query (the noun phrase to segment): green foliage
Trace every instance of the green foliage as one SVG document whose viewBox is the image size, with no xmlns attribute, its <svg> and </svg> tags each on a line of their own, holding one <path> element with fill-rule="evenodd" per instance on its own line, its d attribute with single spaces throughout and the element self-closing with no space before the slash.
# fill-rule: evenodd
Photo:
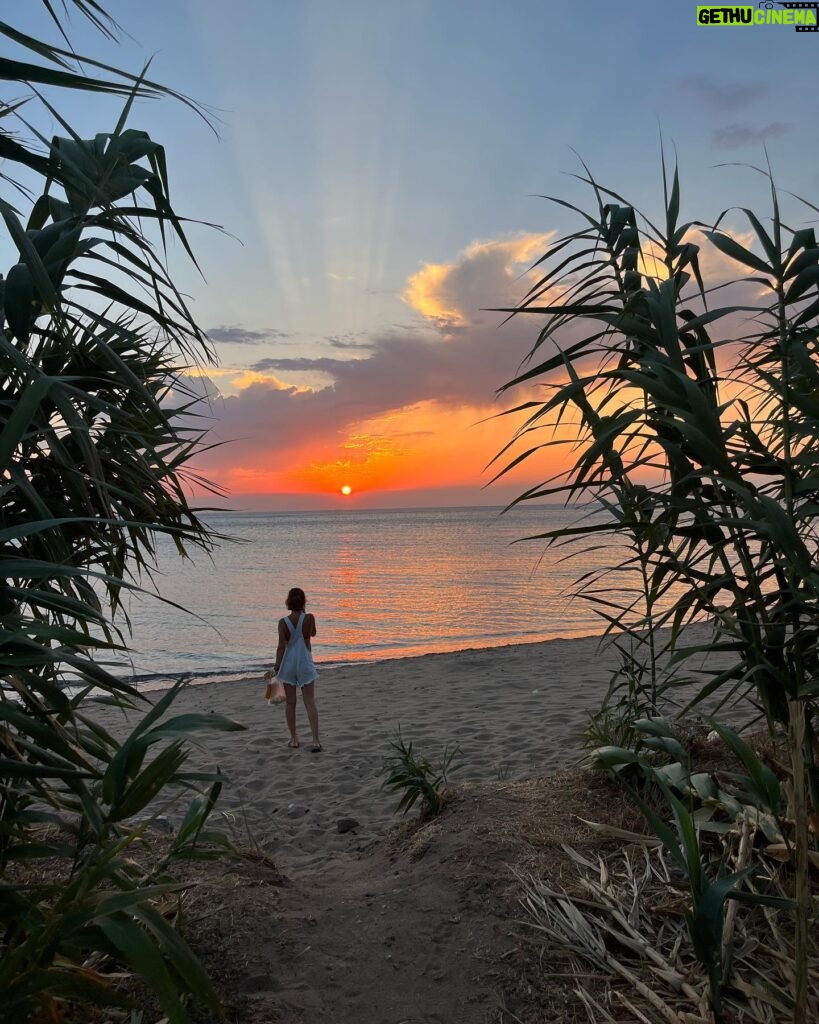
<svg viewBox="0 0 819 1024">
<path fill-rule="evenodd" d="M 651 688 L 647 683 L 646 677 L 648 669 L 644 661 L 621 643 L 616 643 L 620 664 L 612 676 L 608 690 L 599 709 L 591 713 L 582 733 L 583 747 L 591 752 L 602 746 L 628 747 L 638 749 L 641 741 L 639 732 L 633 726 L 634 721 L 657 710 L 656 683 Z"/>
<path fill-rule="evenodd" d="M 390 744 L 395 753 L 385 762 L 385 787 L 403 793 L 395 811 L 407 813 L 420 798 L 423 811 L 434 816 L 440 813 L 444 805 L 444 791 L 448 783 L 448 774 L 460 766 L 453 763 L 460 750 L 457 746 L 451 750 L 446 747 L 439 766 L 436 770 L 427 759 L 414 751 L 412 742 L 405 743 L 399 731 L 397 738 Z"/>
<path fill-rule="evenodd" d="M 695 954 L 708 974 L 711 1006 L 718 1021 L 723 1019 L 723 990 L 729 981 L 730 943 L 724 942 L 724 906 L 726 899 L 740 899 L 746 902 L 781 909 L 793 908 L 792 901 L 758 891 L 741 891 L 740 884 L 758 869 L 753 863 L 731 874 L 724 872 L 722 848 L 706 848 L 701 836 L 715 833 L 722 836 L 746 829 L 759 830 L 772 845 L 784 843 L 780 787 L 777 777 L 735 731 L 714 722 L 709 723 L 738 757 L 749 774 L 719 773 L 731 783 L 725 790 L 712 773 L 695 772 L 675 736 L 673 725 L 662 717 L 635 722 L 634 729 L 645 737 L 645 746 L 672 757 L 671 763 L 659 766 L 647 757 L 624 748 L 604 747 L 593 754 L 596 766 L 610 769 L 622 777 L 623 770 L 638 768 L 643 777 L 661 793 L 673 816 L 674 827 L 670 827 L 634 783 L 626 781 L 626 788 L 686 879 L 691 902 L 684 915 Z"/>
<path fill-rule="evenodd" d="M 121 961 L 151 984 L 169 1021 L 186 1021 L 184 994 L 194 995 L 218 1011 L 218 1002 L 206 974 L 164 914 L 175 906 L 171 895 L 182 886 L 169 880 L 167 869 L 174 858 L 200 858 L 227 844 L 224 835 L 207 829 L 207 822 L 222 786 L 222 774 L 185 772 L 186 751 L 181 740 L 199 726 L 187 714 L 162 721 L 182 683 L 166 693 L 120 744 L 95 724 L 92 743 L 81 728 L 74 734 L 83 769 L 64 769 L 56 786 L 34 744 L 25 751 L 28 756 L 5 766 L 7 791 L 18 801 L 5 820 L 0 914 L 4 925 L 3 955 L 0 959 L 0 983 L 9 1020 L 50 1014 L 61 1001 L 74 999 L 121 1006 L 125 1002 L 99 969 L 89 969 L 88 962 L 103 966 L 103 955 Z M 186 790 L 204 783 L 208 788 L 190 803 L 177 831 L 161 853 L 144 840 L 145 832 L 156 817 L 155 799 L 161 797 L 163 810 L 179 802 Z M 206 715 L 208 728 L 224 731 L 244 728 L 217 715 Z M 86 701 L 77 718 L 89 728 L 93 702 Z M 15 722 L 14 709 L 4 707 L 6 721 Z M 20 722 L 21 731 L 47 733 Z"/>
<path fill-rule="evenodd" d="M 771 207 L 767 225 L 750 209 L 740 211 L 755 239 L 753 252 L 720 225 L 680 221 L 681 195 L 677 170 L 668 176 L 663 160 L 664 215 L 654 220 L 595 179 L 585 166 L 578 178 L 591 190 L 590 210 L 556 198 L 579 217 L 579 229 L 555 241 L 537 263 L 539 278 L 512 315 L 536 315 L 543 321 L 525 368 L 501 390 L 538 382 L 547 397 L 519 405 L 523 423 L 498 460 L 522 441 L 526 450 L 500 467 L 499 477 L 548 446 L 552 463 L 556 444 L 567 451 L 568 470 L 524 493 L 517 501 L 559 497 L 594 510 L 579 526 L 538 535 L 550 544 L 617 539 L 627 550 L 607 574 L 579 580 L 578 592 L 596 605 L 608 631 L 643 640 L 648 681 L 638 680 L 637 697 L 657 711 L 657 654 L 667 637 L 672 669 L 665 696 L 680 688 L 689 658 L 706 659 L 706 682 L 699 685 L 688 707 L 710 699 L 721 705 L 749 692 L 762 707 L 772 728 L 777 723 L 788 731 L 795 798 L 797 965 L 794 987 L 795 1022 L 805 1021 L 809 853 L 808 804 L 819 811 L 819 769 L 814 756 L 819 672 L 819 573 L 816 568 L 819 459 L 819 250 L 813 227 L 789 228 L 769 169 L 754 168 L 770 185 Z M 740 737 L 722 732 L 747 769 L 741 785 L 759 813 L 771 815 L 778 802 L 778 782 L 743 755 Z M 738 278 L 728 284 L 736 299 L 719 306 L 726 284 L 704 281 L 700 258 L 702 244 L 733 262 Z M 702 894 L 685 845 L 695 918 Z M 717 932 L 695 925 L 691 935 L 704 951 Z M 673 737 L 659 735 L 643 743 L 673 754 Z M 705 640 L 688 642 L 690 624 L 705 624 Z M 794 197 L 797 217 L 818 207 Z M 616 704 L 601 724 L 613 735 Z"/>
<path fill-rule="evenodd" d="M 704 647 L 735 656 L 732 666 L 716 672 L 698 699 L 736 684 L 753 686 L 771 718 L 787 722 L 787 694 L 811 700 L 819 653 L 811 616 L 815 617 L 819 580 L 810 554 L 815 542 L 815 482 L 819 477 L 819 408 L 813 400 L 819 307 L 815 299 L 819 254 L 813 229 L 791 231 L 783 224 L 773 190 L 772 241 L 751 212 L 747 213 L 765 251 L 778 254 L 768 262 L 748 253 L 719 228 L 700 236 L 754 270 L 741 282 L 747 302 L 711 310 L 699 266 L 699 245 L 692 241 L 697 223 L 679 223 L 679 183 L 675 172 L 666 192 L 668 206 L 661 228 L 586 174 L 597 205 L 590 213 L 574 206 L 586 227 L 557 241 L 538 263 L 556 268 L 544 274 L 512 315 L 537 314 L 545 320 L 526 369 L 504 388 L 545 377 L 551 381 L 548 400 L 525 404 L 526 418 L 516 438 L 553 423 L 577 423 L 577 429 L 526 449 L 529 460 L 547 443 L 575 451 L 566 474 L 526 492 L 519 500 L 559 496 L 594 503 L 606 512 L 572 529 L 571 536 L 597 540 L 617 535 L 641 551 L 616 568 L 632 575 L 642 603 L 602 613 L 612 631 L 671 627 L 676 638 L 683 625 L 695 619 L 714 623 L 714 634 Z M 569 531 L 557 530 L 540 535 L 552 544 L 566 541 Z M 717 359 L 725 334 L 732 340 L 731 356 Z M 703 649 L 676 650 L 678 662 Z M 760 302 L 760 267 L 765 266 L 765 289 Z"/>
<path fill-rule="evenodd" d="M 205 826 L 223 783 L 220 774 L 186 771 L 187 737 L 196 730 L 241 728 L 216 716 L 167 716 L 179 685 L 152 706 L 105 665 L 110 653 L 127 649 L 121 600 L 123 588 L 136 590 L 155 565 L 157 534 L 171 536 L 181 556 L 195 548 L 210 550 L 217 539 L 187 501 L 188 463 L 202 444 L 195 403 L 179 363 L 212 359 L 210 347 L 165 267 L 164 248 L 170 235 L 192 256 L 182 221 L 171 205 L 164 149 L 144 132 L 125 127 L 135 98 L 168 92 L 149 81 L 32 37 L 2 22 L 0 37 L 15 53 L 0 55 L 0 78 L 13 84 L 9 100 L 0 100 L 0 158 L 4 160 L 0 209 L 13 264 L 0 283 L 0 726 L 0 979 L 4 1013 L 12 1020 L 57 1021 L 68 1003 L 124 1003 L 107 979 L 112 959 L 125 964 L 153 989 L 169 1021 L 184 1022 L 191 997 L 218 1009 L 212 987 L 168 916 L 173 907 L 166 867 L 173 858 L 205 854 L 223 841 Z M 111 130 L 84 140 L 38 91 L 40 85 L 120 95 L 124 109 Z M 154 857 L 143 836 L 153 816 L 181 796 L 193 796 L 174 839 Z M 147 712 L 123 743 L 114 738 L 94 718 L 97 700 Z M 96 0 L 71 0 L 75 10 L 112 39 L 117 28 Z M 49 139 L 37 126 L 37 110 L 59 133 Z M 62 34 L 55 5 L 45 6 Z"/>
</svg>

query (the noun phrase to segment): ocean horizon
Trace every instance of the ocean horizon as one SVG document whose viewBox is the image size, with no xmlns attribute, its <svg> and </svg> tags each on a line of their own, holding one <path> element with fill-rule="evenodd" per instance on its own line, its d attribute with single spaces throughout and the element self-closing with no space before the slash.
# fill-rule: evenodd
<svg viewBox="0 0 819 1024">
<path fill-rule="evenodd" d="M 577 545 L 570 549 L 523 538 L 577 522 L 589 510 L 555 505 L 518 506 L 502 514 L 502 505 L 406 509 L 354 509 L 295 512 L 207 512 L 203 517 L 217 532 L 230 536 L 209 556 L 197 552 L 192 559 L 179 559 L 170 538 L 158 537 L 157 595 L 129 593 L 122 600 L 131 623 L 130 658 L 116 657 L 114 671 L 143 689 L 165 688 L 182 674 L 199 683 L 264 674 L 275 654 L 278 619 L 285 613 L 284 598 L 291 586 L 302 586 L 319 624 L 314 655 L 319 669 L 356 661 L 373 661 L 600 634 L 606 626 L 588 602 L 572 596 L 578 576 L 616 564 L 623 550 L 616 545 Z"/>
</svg>

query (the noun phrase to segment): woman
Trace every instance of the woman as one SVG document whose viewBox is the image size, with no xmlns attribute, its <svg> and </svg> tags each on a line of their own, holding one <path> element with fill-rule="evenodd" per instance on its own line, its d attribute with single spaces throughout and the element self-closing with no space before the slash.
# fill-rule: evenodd
<svg viewBox="0 0 819 1024">
<path fill-rule="evenodd" d="M 290 735 L 289 747 L 294 748 L 300 747 L 296 731 L 296 711 L 297 687 L 301 689 L 313 739 L 311 752 L 320 752 L 322 747 L 319 737 L 318 714 L 315 702 L 315 681 L 317 674 L 311 652 L 311 638 L 316 636 L 316 621 L 314 615 L 305 612 L 306 596 L 302 588 L 291 588 L 285 602 L 289 614 L 278 621 L 278 644 L 274 668 L 265 674 L 265 680 L 275 677 L 284 684 L 286 699 L 286 719 Z"/>
</svg>

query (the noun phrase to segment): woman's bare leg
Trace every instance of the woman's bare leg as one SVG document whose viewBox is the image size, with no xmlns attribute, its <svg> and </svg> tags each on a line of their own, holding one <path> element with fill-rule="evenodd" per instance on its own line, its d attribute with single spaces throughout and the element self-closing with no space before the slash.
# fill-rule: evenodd
<svg viewBox="0 0 819 1024">
<path fill-rule="evenodd" d="M 303 699 L 312 734 L 314 748 L 320 749 L 321 745 L 319 737 L 319 728 L 318 713 L 315 701 L 315 684 L 311 683 L 302 687 L 302 691 Z"/>
<path fill-rule="evenodd" d="M 286 697 L 286 706 L 285 711 L 287 724 L 291 738 L 289 744 L 290 747 L 298 747 L 299 743 L 296 731 L 296 685 L 284 684 L 284 688 Z"/>
</svg>

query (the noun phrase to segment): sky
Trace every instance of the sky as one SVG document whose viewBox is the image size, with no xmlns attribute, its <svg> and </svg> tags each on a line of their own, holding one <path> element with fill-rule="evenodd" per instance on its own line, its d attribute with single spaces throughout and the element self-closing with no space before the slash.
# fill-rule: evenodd
<svg viewBox="0 0 819 1024">
<path fill-rule="evenodd" d="M 198 382 L 209 401 L 214 447 L 199 458 L 196 468 L 226 490 L 231 508 L 276 509 L 501 504 L 560 468 L 548 450 L 495 485 L 486 464 L 510 439 L 516 420 L 499 414 L 528 395 L 497 395 L 525 359 L 537 336 L 537 319 L 491 312 L 518 300 L 527 287 L 528 269 L 553 239 L 578 226 L 568 211 L 541 196 L 585 202 L 578 154 L 602 180 L 651 214 L 661 203 L 660 134 L 680 165 L 684 218 L 709 222 L 735 205 L 768 209 L 764 181 L 746 168 L 721 164 L 762 162 L 766 146 L 780 186 L 818 201 L 819 125 L 813 112 L 819 37 L 776 26 L 735 29 L 699 27 L 689 0 L 574 1 L 381 0 L 144 0 L 139 4 L 108 0 L 107 7 L 125 31 L 116 47 L 73 16 L 69 33 L 76 50 L 136 72 L 150 59 L 152 77 L 196 99 L 214 112 L 215 133 L 184 105 L 170 100 L 137 103 L 130 122 L 166 146 L 174 206 L 188 216 L 224 226 L 224 232 L 193 226 L 190 233 L 203 278 L 174 250 L 170 266 L 220 357 Z M 112 128 L 117 114 L 113 101 L 63 96 L 59 106 L 81 135 Z M 8 18 L 24 30 L 55 37 L 39 4 L 29 3 Z M 732 211 L 724 224 L 741 236 L 748 226 Z"/>
</svg>

